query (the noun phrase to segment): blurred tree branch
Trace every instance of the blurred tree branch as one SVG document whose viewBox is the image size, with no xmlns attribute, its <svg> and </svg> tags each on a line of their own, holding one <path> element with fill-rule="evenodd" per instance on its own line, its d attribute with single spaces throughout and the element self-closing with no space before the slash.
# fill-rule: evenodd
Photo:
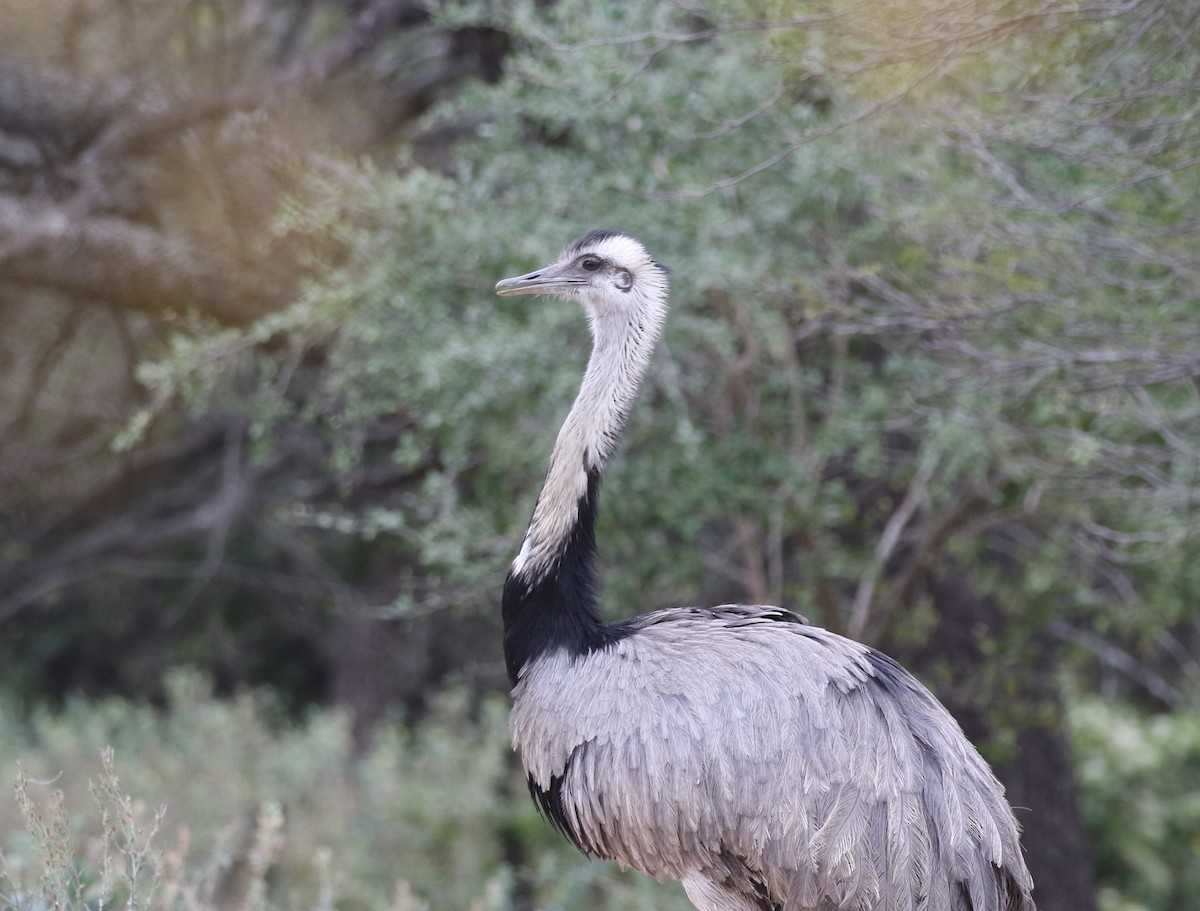
<svg viewBox="0 0 1200 911">
<path fill-rule="evenodd" d="M 180 400 L 161 400 L 140 371 L 180 339 L 248 328 L 294 304 L 303 289 L 345 254 L 344 213 L 324 210 L 344 203 L 350 157 L 377 155 L 390 165 L 398 132 L 463 79 L 496 79 L 506 46 L 499 32 L 440 25 L 421 0 L 173 1 L 148 5 L 53 0 L 36 10 L 0 8 L 0 319 L 6 327 L 0 338 L 0 481 L 0 621 L 19 631 L 35 609 L 50 614 L 81 596 L 96 603 L 140 590 L 149 601 L 166 600 L 177 618 L 201 597 L 213 617 L 231 592 L 253 590 L 282 605 L 306 605 L 282 624 L 312 624 L 307 641 L 337 640 L 314 631 L 337 623 L 337 610 L 379 610 L 399 589 L 385 569 L 347 585 L 326 531 L 294 522 L 280 504 L 317 512 L 358 496 L 382 503 L 408 488 L 428 463 L 330 474 L 328 431 L 291 415 L 321 358 L 325 337 L 306 338 L 277 370 L 274 392 L 293 401 L 284 417 L 256 420 L 243 411 L 258 351 L 289 343 L 282 329 L 200 356 L 212 374 L 237 361 L 248 374 L 222 388 L 232 406 L 189 416 Z M 382 416 L 364 444 L 388 448 L 401 421 Z M 138 416 L 147 421 L 134 448 L 114 453 L 113 442 Z M 265 423 L 273 429 L 269 456 L 255 430 Z M 140 597 L 123 612 L 131 619 L 143 609 Z M 151 636 L 167 619 L 145 626 Z"/>
<path fill-rule="evenodd" d="M 227 258 L 184 237 L 111 215 L 74 216 L 67 207 L 36 207 L 26 201 L 0 196 L 0 274 L 7 283 L 57 292 L 82 305 L 106 305 L 145 313 L 161 320 L 197 312 L 217 322 L 231 324 L 246 322 L 289 303 L 295 292 L 295 272 L 282 263 L 231 263 Z"/>
</svg>

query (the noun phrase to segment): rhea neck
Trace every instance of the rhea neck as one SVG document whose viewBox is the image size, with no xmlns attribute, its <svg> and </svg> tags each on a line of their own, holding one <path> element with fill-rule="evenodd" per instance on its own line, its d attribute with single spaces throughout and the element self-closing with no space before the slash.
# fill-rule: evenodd
<svg viewBox="0 0 1200 911">
<path fill-rule="evenodd" d="M 549 461 L 546 477 L 520 550 L 509 571 L 503 598 L 505 660 L 514 685 L 523 666 L 541 656 L 561 649 L 577 656 L 603 647 L 620 634 L 600 620 L 595 563 L 595 523 L 600 481 L 607 461 L 616 445 L 644 374 L 661 323 L 663 303 L 656 299 L 650 309 L 602 309 L 584 300 L 594 343 L 579 392 L 560 430 Z"/>
</svg>

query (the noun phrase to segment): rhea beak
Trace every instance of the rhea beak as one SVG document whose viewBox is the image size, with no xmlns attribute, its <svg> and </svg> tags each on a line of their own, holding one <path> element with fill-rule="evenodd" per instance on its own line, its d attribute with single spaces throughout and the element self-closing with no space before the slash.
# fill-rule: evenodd
<svg viewBox="0 0 1200 911">
<path fill-rule="evenodd" d="M 495 291 L 499 296 L 511 296 L 527 294 L 549 294 L 567 292 L 586 284 L 588 280 L 566 274 L 569 268 L 555 264 L 525 275 L 503 279 L 496 284 Z"/>
</svg>

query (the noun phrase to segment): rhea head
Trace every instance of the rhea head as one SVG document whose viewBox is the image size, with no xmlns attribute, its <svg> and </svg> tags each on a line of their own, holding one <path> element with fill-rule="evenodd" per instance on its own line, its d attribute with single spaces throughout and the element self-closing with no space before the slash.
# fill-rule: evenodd
<svg viewBox="0 0 1200 911">
<path fill-rule="evenodd" d="M 666 312 L 668 283 L 666 269 L 653 260 L 639 240 L 613 231 L 593 230 L 567 246 L 555 262 L 533 272 L 497 282 L 495 291 L 500 295 L 542 294 L 581 299 L 594 330 L 613 317 L 625 317 L 618 322 L 645 330 L 649 329 L 651 337 L 656 336 Z"/>
</svg>

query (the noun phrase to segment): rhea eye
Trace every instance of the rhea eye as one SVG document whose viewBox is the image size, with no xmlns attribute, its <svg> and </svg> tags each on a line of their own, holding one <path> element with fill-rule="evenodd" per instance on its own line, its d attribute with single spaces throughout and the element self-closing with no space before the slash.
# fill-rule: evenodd
<svg viewBox="0 0 1200 911">
<path fill-rule="evenodd" d="M 601 262 L 599 259 L 592 257 L 587 257 L 580 262 L 583 269 L 590 272 L 594 272 L 599 270 L 601 266 Z"/>
</svg>

